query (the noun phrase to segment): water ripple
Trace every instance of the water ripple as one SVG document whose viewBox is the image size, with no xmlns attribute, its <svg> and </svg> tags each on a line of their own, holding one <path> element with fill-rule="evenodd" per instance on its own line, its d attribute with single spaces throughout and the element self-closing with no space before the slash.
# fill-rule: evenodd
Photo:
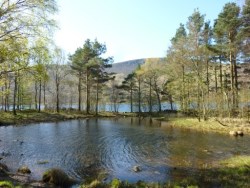
<svg viewBox="0 0 250 188">
<path fill-rule="evenodd" d="M 109 176 L 131 181 L 145 180 L 150 181 L 164 181 L 169 178 L 170 170 L 170 166 L 177 166 L 182 160 L 193 167 L 193 169 L 197 168 L 197 164 L 207 163 L 237 153 L 249 155 L 250 151 L 249 145 L 250 137 L 246 136 L 236 140 L 227 136 L 213 133 L 205 134 L 189 131 L 183 131 L 169 127 L 161 128 L 157 122 L 157 126 L 148 122 L 146 118 L 142 120 L 126 118 L 122 118 L 117 120 L 103 119 L 75 120 L 58 123 L 50 123 L 38 124 L 22 127 L 16 127 L 12 126 L 0 128 L 0 156 L 5 163 L 14 171 L 20 166 L 25 164 L 32 168 L 32 174 L 35 178 L 40 179 L 43 172 L 48 168 L 57 167 L 61 168 L 74 178 L 80 179 L 96 175 L 101 171 L 109 174 Z M 139 173 L 135 173 L 132 169 L 134 165 L 139 165 L 143 170 Z M 46 164 L 37 164 L 37 161 L 43 161 L 48 160 Z"/>
</svg>

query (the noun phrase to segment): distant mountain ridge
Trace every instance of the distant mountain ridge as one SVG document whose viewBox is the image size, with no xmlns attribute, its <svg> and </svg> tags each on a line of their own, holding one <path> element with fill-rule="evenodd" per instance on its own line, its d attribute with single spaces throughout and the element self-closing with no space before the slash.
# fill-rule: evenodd
<svg viewBox="0 0 250 188">
<path fill-rule="evenodd" d="M 108 68 L 105 70 L 109 73 L 115 73 L 121 77 L 121 78 L 125 78 L 126 76 L 134 71 L 139 67 L 137 66 L 144 64 L 147 59 L 156 59 L 154 58 L 141 58 L 143 59 L 138 59 L 121 62 L 112 64 L 112 68 Z M 242 85 L 246 84 L 245 85 L 250 83 L 250 79 L 249 81 L 250 75 L 250 62 L 246 62 L 248 63 L 241 63 L 237 65 L 238 75 L 238 83 Z M 227 64 L 223 65 L 229 68 L 229 65 Z M 163 58 L 159 58 L 162 59 L 163 61 Z"/>
<path fill-rule="evenodd" d="M 105 70 L 109 73 L 124 74 L 122 75 L 126 76 L 131 73 L 139 67 L 137 66 L 144 64 L 147 59 L 157 59 L 155 58 L 142 58 L 140 59 L 130 60 L 122 62 L 120 62 L 112 64 L 112 67 Z"/>
<path fill-rule="evenodd" d="M 123 74 L 126 76 L 131 73 L 137 68 L 139 67 L 137 66 L 144 64 L 146 59 L 134 59 L 136 60 L 132 60 L 116 63 L 112 64 L 112 67 L 111 68 L 107 68 L 106 71 L 110 73 Z"/>
</svg>

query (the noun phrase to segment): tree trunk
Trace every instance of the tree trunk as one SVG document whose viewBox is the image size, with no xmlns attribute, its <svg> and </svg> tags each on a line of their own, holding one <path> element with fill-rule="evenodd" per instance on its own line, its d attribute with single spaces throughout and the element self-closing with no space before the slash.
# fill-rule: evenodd
<svg viewBox="0 0 250 188">
<path fill-rule="evenodd" d="M 1 110 L 4 110 L 4 95 L 5 97 L 4 91 L 4 87 L 0 88 L 2 89 L 2 94 L 3 92 L 1 99 Z"/>
<path fill-rule="evenodd" d="M 149 100 L 149 112 L 152 113 L 152 78 L 150 78 L 149 87 L 150 85 L 149 95 L 150 99 Z"/>
<path fill-rule="evenodd" d="M 156 94 L 158 103 L 158 109 L 160 113 L 162 110 L 161 105 L 160 92 L 157 86 L 157 81 L 154 77 L 154 90 Z"/>
<path fill-rule="evenodd" d="M 17 110 L 20 110 L 20 102 L 21 98 L 20 100 L 21 95 L 20 88 L 20 82 L 19 75 L 17 72 L 17 78 L 18 76 L 17 80 L 18 84 L 17 85 L 17 91 L 16 95 L 17 99 L 16 106 L 17 106 Z"/>
<path fill-rule="evenodd" d="M 43 95 L 44 109 L 46 109 L 47 108 L 46 103 L 46 82 L 44 79 L 43 86 Z"/>
<path fill-rule="evenodd" d="M 222 59 L 221 55 L 219 56 L 220 66 L 219 64 L 220 68 L 220 85 L 221 95 L 223 92 L 223 77 L 222 68 L 222 64 L 221 57 Z"/>
<path fill-rule="evenodd" d="M 9 102 L 10 93 L 11 87 L 10 89 L 11 83 L 10 85 L 11 81 L 10 79 L 12 78 L 8 77 L 8 84 L 6 81 L 7 85 L 6 84 L 7 88 L 7 92 L 6 99 L 6 103 L 7 111 L 11 110 L 10 109 L 10 100 Z"/>
<path fill-rule="evenodd" d="M 38 104 L 37 100 L 38 90 L 38 84 L 36 80 L 35 82 L 35 107 L 36 111 L 38 108 L 37 104 Z"/>
<path fill-rule="evenodd" d="M 5 99 L 4 104 L 5 102 L 4 107 L 4 111 L 7 112 L 7 108 L 8 98 L 8 88 L 7 77 L 5 80 L 5 88 L 6 94 L 5 95 Z"/>
<path fill-rule="evenodd" d="M 17 73 L 15 73 L 14 76 L 14 84 L 13 99 L 13 114 L 16 115 L 17 115 L 16 110 L 16 101 L 17 87 Z"/>
<path fill-rule="evenodd" d="M 131 114 L 133 111 L 133 88 L 131 84 L 130 86 L 130 102 Z"/>
<path fill-rule="evenodd" d="M 235 107 L 238 108 L 238 73 L 237 68 L 236 55 L 232 56 L 235 58 L 233 58 L 234 68 L 234 82 L 235 96 Z"/>
<path fill-rule="evenodd" d="M 183 64 L 182 66 L 182 87 L 181 100 L 182 98 L 181 105 L 181 109 L 185 112 L 186 111 L 186 107 L 185 94 L 185 68 Z"/>
<path fill-rule="evenodd" d="M 202 89 L 201 93 L 202 97 L 202 116 L 204 121 L 208 120 L 207 119 L 207 112 L 205 102 L 205 97 L 203 89 Z"/>
<path fill-rule="evenodd" d="M 206 78 L 207 88 L 208 98 L 209 96 L 209 85 L 210 87 L 209 78 L 209 61 L 207 58 L 206 63 Z"/>
<path fill-rule="evenodd" d="M 201 103 L 200 90 L 200 86 L 201 88 L 200 83 L 200 78 L 199 65 L 197 61 L 196 65 L 197 69 L 197 111 L 198 119 L 199 123 L 201 120 Z"/>
<path fill-rule="evenodd" d="M 81 111 L 81 101 L 82 103 L 81 94 L 81 89 L 82 91 L 81 87 L 81 83 L 82 85 L 81 80 L 82 80 L 81 76 L 82 76 L 80 72 L 79 74 L 78 87 L 78 111 Z"/>
<path fill-rule="evenodd" d="M 235 66 L 234 68 L 233 53 L 231 48 L 232 42 L 231 40 L 229 43 L 230 50 L 229 53 L 230 69 L 230 76 L 231 84 L 232 100 L 232 110 L 234 111 L 236 103 L 235 105 L 235 87 L 234 87 L 235 85 L 234 80 L 235 82 L 234 73 Z M 231 34 L 230 31 L 228 36 L 230 39 L 231 35 Z"/>
<path fill-rule="evenodd" d="M 60 84 L 57 77 L 56 78 L 56 110 L 58 114 L 60 112 L 60 108 L 59 107 L 60 102 L 59 99 L 60 101 L 59 96 L 59 90 Z"/>
<path fill-rule="evenodd" d="M 215 85 L 215 90 L 216 94 L 218 91 L 218 87 L 217 74 L 217 69 L 215 64 L 214 71 Z"/>
<path fill-rule="evenodd" d="M 98 111 L 99 99 L 99 80 L 97 77 L 96 91 L 96 107 L 95 111 L 97 112 L 95 112 L 96 116 L 98 115 Z"/>
<path fill-rule="evenodd" d="M 162 111 L 161 106 L 161 101 L 159 92 L 156 92 L 158 103 L 159 112 L 161 112 Z"/>
<path fill-rule="evenodd" d="M 89 114 L 90 112 L 90 95 L 89 97 L 90 92 L 89 77 L 89 71 L 87 67 L 86 74 L 86 113 Z"/>
<path fill-rule="evenodd" d="M 38 107 L 38 112 L 41 112 L 41 105 L 42 91 L 42 82 L 40 78 L 39 83 L 39 97 L 38 101 L 39 99 L 38 104 L 39 102 Z"/>
<path fill-rule="evenodd" d="M 138 108 L 140 114 L 141 112 L 141 79 L 139 76 L 138 83 L 138 104 L 139 110 Z"/>
<path fill-rule="evenodd" d="M 169 99 L 171 110 L 172 112 L 174 110 L 173 105 L 173 100 L 172 95 L 169 94 Z"/>
</svg>

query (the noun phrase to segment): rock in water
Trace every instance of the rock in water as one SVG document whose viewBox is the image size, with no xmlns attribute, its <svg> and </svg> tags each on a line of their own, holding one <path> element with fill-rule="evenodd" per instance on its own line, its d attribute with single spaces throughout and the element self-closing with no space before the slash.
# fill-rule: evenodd
<svg viewBox="0 0 250 188">
<path fill-rule="evenodd" d="M 23 166 L 19 168 L 18 171 L 19 173 L 26 174 L 30 174 L 31 172 L 31 171 L 27 166 Z"/>
<path fill-rule="evenodd" d="M 244 135 L 243 131 L 239 131 L 241 130 L 237 131 L 237 133 L 239 136 L 243 136 Z"/>
<path fill-rule="evenodd" d="M 133 169 L 134 172 L 140 172 L 141 170 L 140 166 L 134 166 Z"/>
<path fill-rule="evenodd" d="M 50 169 L 45 172 L 44 173 L 42 178 L 43 182 L 48 183 L 55 184 L 53 185 L 59 186 L 66 187 L 74 184 L 76 182 L 70 178 L 69 177 L 65 172 L 60 169 L 53 168 L 51 169 Z"/>
</svg>

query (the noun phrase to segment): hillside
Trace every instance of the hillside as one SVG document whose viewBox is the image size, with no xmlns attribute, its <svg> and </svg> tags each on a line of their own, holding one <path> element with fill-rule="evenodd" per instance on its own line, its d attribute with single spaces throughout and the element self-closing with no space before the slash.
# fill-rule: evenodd
<svg viewBox="0 0 250 188">
<path fill-rule="evenodd" d="M 135 59 L 137 60 L 132 60 L 116 63 L 112 64 L 112 67 L 107 69 L 107 72 L 111 73 L 122 74 L 125 76 L 126 76 L 134 71 L 139 65 L 144 64 L 144 63 L 146 59 Z"/>
<path fill-rule="evenodd" d="M 111 68 L 107 68 L 106 71 L 110 73 L 116 73 L 118 78 L 122 80 L 124 78 L 129 74 L 133 72 L 138 66 L 144 64 L 146 60 L 147 59 L 134 59 L 136 60 L 132 60 L 116 63 L 112 64 L 112 66 Z M 238 80 L 240 85 L 244 85 L 249 84 L 250 68 L 250 63 L 242 63 L 237 65 L 238 73 Z M 230 68 L 228 64 L 225 64 L 226 69 L 228 69 Z"/>
<path fill-rule="evenodd" d="M 129 74 L 133 72 L 137 67 L 138 69 L 138 66 L 144 64 L 146 60 L 146 58 L 139 59 L 138 59 L 126 61 L 112 64 L 112 67 L 105 70 L 109 73 L 115 73 L 121 75 L 123 75 L 125 77 Z M 156 59 L 154 58 L 147 58 L 148 59 Z"/>
</svg>

